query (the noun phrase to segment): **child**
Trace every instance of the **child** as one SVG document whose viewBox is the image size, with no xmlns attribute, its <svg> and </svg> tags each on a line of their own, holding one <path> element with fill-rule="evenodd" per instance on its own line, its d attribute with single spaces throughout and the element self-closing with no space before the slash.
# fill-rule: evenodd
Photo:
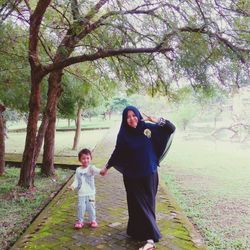
<svg viewBox="0 0 250 250">
<path fill-rule="evenodd" d="M 74 225 L 75 228 L 78 229 L 82 228 L 84 225 L 84 217 L 85 211 L 88 211 L 89 223 L 87 223 L 90 227 L 95 228 L 99 226 L 96 221 L 95 200 L 95 195 L 96 189 L 95 191 L 94 175 L 100 174 L 100 169 L 96 168 L 95 166 L 90 164 L 92 157 L 91 151 L 87 149 L 83 149 L 78 153 L 78 158 L 81 164 L 81 166 L 76 169 L 75 179 L 71 186 L 68 188 L 72 190 L 78 189 L 78 210 L 77 217 L 78 219 Z"/>
</svg>

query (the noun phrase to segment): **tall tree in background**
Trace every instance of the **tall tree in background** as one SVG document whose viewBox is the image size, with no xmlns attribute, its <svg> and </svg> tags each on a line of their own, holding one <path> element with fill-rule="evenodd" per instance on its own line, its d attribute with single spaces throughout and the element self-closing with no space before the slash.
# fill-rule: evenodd
<svg viewBox="0 0 250 250">
<path fill-rule="evenodd" d="M 5 111 L 5 107 L 1 104 L 0 105 L 0 176 L 4 173 L 5 165 L 4 155 L 5 151 L 5 138 L 4 127 L 4 123 L 3 112 Z"/>
<path fill-rule="evenodd" d="M 27 23 L 29 27 L 29 59 L 31 67 L 31 83 L 30 108 L 23 162 L 19 184 L 26 187 L 32 187 L 32 181 L 35 161 L 34 156 L 38 117 L 40 109 L 40 84 L 45 75 L 50 73 L 48 101 L 53 105 L 46 109 L 51 125 L 47 130 L 48 134 L 53 134 L 56 106 L 61 89 L 61 77 L 64 68 L 73 64 L 81 62 L 93 62 L 100 71 L 108 71 L 111 78 L 117 78 L 126 85 L 130 85 L 129 91 L 138 90 L 139 84 L 144 84 L 149 92 L 153 94 L 157 91 L 167 94 L 172 92 L 170 82 L 180 82 L 188 79 L 194 88 L 200 87 L 205 88 L 210 83 L 217 83 L 220 79 L 218 72 L 222 70 L 233 62 L 237 62 L 241 69 L 241 73 L 245 74 L 249 61 L 249 5 L 247 1 L 225 1 L 222 6 L 219 2 L 181 1 L 174 1 L 170 2 L 160 1 L 151 2 L 144 0 L 128 2 L 100 0 L 94 4 L 90 1 L 66 1 L 54 2 L 46 0 L 39 0 L 34 9 L 25 2 L 27 7 L 30 11 L 30 18 Z M 40 61 L 39 54 L 41 49 L 48 51 L 48 60 Z M 43 42 L 45 38 L 54 42 L 50 47 Z M 24 18 L 28 15 L 19 11 L 19 16 Z M 24 5 L 22 10 L 26 11 Z M 97 60 L 106 58 L 106 60 Z"/>
<path fill-rule="evenodd" d="M 76 129 L 72 149 L 75 150 L 77 149 L 80 138 L 81 130 L 81 123 L 83 114 L 88 110 L 99 106 L 104 103 L 104 101 L 111 97 L 117 87 L 115 82 L 111 81 L 106 75 L 100 76 L 95 72 L 91 66 L 86 64 L 84 68 L 79 66 L 74 70 L 75 74 L 73 75 L 66 74 L 64 78 L 64 82 L 63 93 L 62 97 L 59 102 L 59 109 L 61 114 L 68 114 L 68 117 L 74 117 L 76 124 Z"/>
<path fill-rule="evenodd" d="M 29 91 L 28 81 L 29 71 L 27 64 L 25 65 L 24 61 L 25 55 L 17 56 L 21 48 L 24 44 L 24 41 L 19 43 L 15 44 L 16 37 L 20 35 L 20 29 L 16 29 L 16 35 L 14 29 L 11 24 L 0 24 L 0 34 L 1 50 L 0 63 L 1 67 L 0 72 L 0 134 L 0 175 L 4 174 L 5 163 L 4 159 L 5 153 L 5 145 L 6 121 L 4 116 L 4 112 L 7 107 L 15 109 L 21 111 L 28 111 L 27 106 L 27 99 L 23 98 L 19 98 L 25 93 L 22 91 Z M 0 10 L 0 18 L 2 18 L 3 6 Z M 25 73 L 20 74 L 20 69 L 23 68 Z M 13 61 L 17 61 L 15 65 L 11 65 Z M 23 81 L 20 80 L 23 76 Z M 6 11 L 7 16 L 9 12 Z M 18 98 L 20 100 L 17 102 Z M 22 85 L 22 88 L 19 86 Z"/>
<path fill-rule="evenodd" d="M 0 25 L 0 38 L 1 46 L 0 50 L 1 54 L 0 59 L 0 63 L 1 67 L 0 72 L 0 101 L 8 108 L 14 109 L 21 112 L 28 112 L 28 107 L 27 103 L 28 99 L 28 95 L 30 92 L 30 71 L 29 64 L 27 60 L 27 37 L 28 33 L 18 27 L 14 27 L 11 23 L 8 23 Z"/>
<path fill-rule="evenodd" d="M 0 101 L 9 111 L 14 110 L 20 114 L 27 114 L 29 110 L 28 108 L 28 104 L 30 89 L 30 70 L 29 63 L 27 60 L 27 54 L 28 46 L 27 39 L 28 31 L 19 26 L 14 25 L 12 22 L 5 22 L 0 25 L 0 41 L 1 45 L 0 52 L 1 53 L 0 60 L 1 69 L 0 70 Z M 5 121 L 5 125 L 7 126 L 9 118 L 12 117 L 8 115 L 4 117 Z M 46 90 L 46 85 L 43 84 L 42 89 L 42 95 Z M 44 105 L 45 98 L 43 98 L 42 105 Z M 0 152 L 4 155 L 6 152 Z"/>
</svg>

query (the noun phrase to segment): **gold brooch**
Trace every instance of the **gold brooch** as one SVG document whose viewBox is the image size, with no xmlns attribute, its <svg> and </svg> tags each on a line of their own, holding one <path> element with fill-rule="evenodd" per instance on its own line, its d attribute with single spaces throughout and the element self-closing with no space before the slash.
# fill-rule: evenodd
<svg viewBox="0 0 250 250">
<path fill-rule="evenodd" d="M 149 129 L 145 129 L 144 131 L 144 135 L 148 137 L 149 138 L 151 138 L 151 131 Z"/>
</svg>

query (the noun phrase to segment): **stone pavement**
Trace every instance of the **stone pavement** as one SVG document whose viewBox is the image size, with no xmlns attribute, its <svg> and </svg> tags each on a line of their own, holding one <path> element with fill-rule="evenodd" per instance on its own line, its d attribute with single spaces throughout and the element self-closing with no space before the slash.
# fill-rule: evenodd
<svg viewBox="0 0 250 250">
<path fill-rule="evenodd" d="M 23 249 L 53 249 L 57 250 L 64 249 L 84 249 L 88 250 L 97 249 L 135 250 L 142 246 L 142 242 L 134 241 L 126 235 L 126 225 L 128 216 L 127 211 L 126 198 L 121 175 L 116 170 L 111 169 L 106 177 L 96 176 L 96 183 L 97 191 L 96 200 L 98 228 L 92 229 L 86 226 L 82 229 L 76 230 L 72 227 L 75 220 L 77 198 L 76 193 L 66 188 L 72 183 L 72 179 L 67 183 L 59 193 L 39 215 L 12 248 L 12 250 Z M 157 219 L 160 230 L 163 236 L 159 243 L 157 243 L 157 249 L 173 250 L 184 249 L 206 249 L 201 238 L 192 225 L 185 216 L 178 206 L 167 192 L 167 191 L 161 183 L 157 198 Z M 113 149 L 115 141 L 115 136 L 117 132 L 111 129 L 106 135 L 100 144 L 95 148 L 93 158 L 93 163 L 100 168 L 105 164 Z M 140 229 L 143 230 L 143 224 Z"/>
</svg>

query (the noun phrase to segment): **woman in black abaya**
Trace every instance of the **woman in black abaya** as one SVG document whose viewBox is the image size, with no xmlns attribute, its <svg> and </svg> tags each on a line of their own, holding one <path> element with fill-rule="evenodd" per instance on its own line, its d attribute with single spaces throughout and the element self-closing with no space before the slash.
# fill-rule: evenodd
<svg viewBox="0 0 250 250">
<path fill-rule="evenodd" d="M 149 250 L 155 248 L 155 242 L 158 242 L 161 237 L 160 232 L 156 223 L 155 208 L 155 203 L 158 186 L 158 174 L 157 169 L 160 162 L 166 154 L 171 144 L 175 126 L 169 121 L 162 118 L 158 119 L 148 116 L 144 119 L 137 108 L 133 106 L 128 106 L 123 111 L 121 127 L 118 134 L 115 148 L 108 162 L 101 172 L 104 176 L 110 167 L 114 167 L 123 174 L 123 179 L 126 191 L 129 217 L 127 229 L 127 234 L 136 240 L 146 241 L 146 244 L 139 250 Z"/>
</svg>

